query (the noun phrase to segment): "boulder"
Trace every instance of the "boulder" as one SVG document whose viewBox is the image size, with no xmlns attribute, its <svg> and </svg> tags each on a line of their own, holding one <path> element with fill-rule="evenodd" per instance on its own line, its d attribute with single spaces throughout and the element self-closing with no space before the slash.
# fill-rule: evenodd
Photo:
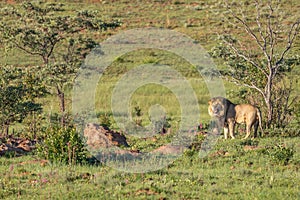
<svg viewBox="0 0 300 200">
<path fill-rule="evenodd" d="M 35 147 L 36 142 L 35 140 L 31 140 L 24 138 L 18 138 L 11 136 L 6 137 L 8 138 L 0 138 L 0 156 L 3 155 L 4 155 L 9 152 L 15 152 L 17 156 L 18 155 L 21 155 L 31 151 L 36 148 Z"/>
<path fill-rule="evenodd" d="M 112 147 L 115 146 L 122 146 L 127 147 L 129 146 L 124 135 L 116 131 L 111 130 L 102 126 L 92 123 L 88 123 L 85 128 L 84 131 L 84 137 L 85 137 L 87 141 L 86 142 L 89 147 L 90 148 L 94 150 Z"/>
</svg>

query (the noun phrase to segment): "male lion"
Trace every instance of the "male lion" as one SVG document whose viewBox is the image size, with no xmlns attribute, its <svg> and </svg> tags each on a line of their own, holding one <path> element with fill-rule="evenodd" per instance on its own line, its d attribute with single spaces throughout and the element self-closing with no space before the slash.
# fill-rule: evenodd
<svg viewBox="0 0 300 200">
<path fill-rule="evenodd" d="M 259 125 L 263 134 L 263 130 L 261 124 L 261 114 L 260 110 L 256 107 L 250 104 L 234 104 L 226 98 L 220 97 L 214 97 L 207 103 L 209 104 L 208 111 L 209 115 L 218 119 L 220 123 L 224 123 L 224 136 L 226 140 L 228 136 L 228 130 L 229 128 L 229 133 L 232 139 L 234 139 L 234 133 L 235 123 L 246 123 L 246 135 L 244 139 L 249 138 L 252 126 L 254 126 L 254 137 L 257 137 L 257 130 Z"/>
</svg>

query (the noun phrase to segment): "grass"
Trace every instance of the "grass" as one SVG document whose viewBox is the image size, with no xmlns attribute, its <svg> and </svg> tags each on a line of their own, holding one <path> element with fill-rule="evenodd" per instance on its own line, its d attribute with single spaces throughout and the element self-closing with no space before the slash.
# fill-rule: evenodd
<svg viewBox="0 0 300 200">
<path fill-rule="evenodd" d="M 111 113 L 111 100 L 113 91 L 118 83 L 120 86 L 121 77 L 128 72 L 141 66 L 149 64 L 151 65 L 166 65 L 179 72 L 182 76 L 186 78 L 193 89 L 198 100 L 197 99 L 200 109 L 201 120 L 208 122 L 209 118 L 207 114 L 207 102 L 210 97 L 205 83 L 197 70 L 183 59 L 167 52 L 163 52 L 159 50 L 144 50 L 136 52 L 132 52 L 116 59 L 106 70 L 103 74 L 98 84 L 95 106 L 98 113 Z M 147 123 L 149 122 L 149 108 L 156 104 L 163 106 L 168 117 L 176 118 L 180 117 L 181 112 L 180 102 L 178 102 L 179 98 L 173 90 L 169 88 L 169 89 L 162 83 L 151 84 L 151 83 L 136 88 L 132 85 L 135 89 L 133 94 L 124 94 L 124 96 L 130 95 L 130 110 L 132 111 L 134 107 L 138 106 L 142 108 L 142 120 Z M 177 93 L 183 95 L 185 92 L 185 87 Z M 167 79 L 167 81 L 169 76 L 167 73 L 162 80 Z M 139 75 L 137 75 L 135 79 L 139 80 Z M 188 106 L 186 105 L 181 105 L 182 106 Z"/>
<path fill-rule="evenodd" d="M 224 141 L 220 139 L 206 158 L 200 158 L 197 150 L 189 149 L 181 156 L 167 167 L 157 171 L 145 173 L 126 173 L 104 165 L 77 165 L 73 166 L 45 163 L 30 155 L 16 158 L 0 158 L 0 169 L 2 173 L 0 181 L 1 190 L 0 195 L 1 199 L 13 199 L 17 198 L 28 199 L 121 199 L 229 199 L 267 199 L 271 198 L 278 199 L 286 198 L 295 199 L 299 198 L 300 184 L 299 173 L 300 153 L 299 138 L 262 138 L 264 139 L 241 141 L 243 140 L 230 140 Z M 278 164 L 267 154 L 262 151 L 271 145 L 283 144 L 290 148 L 294 148 L 294 154 L 291 159 L 286 165 Z M 256 149 L 246 150 L 248 146 L 260 147 Z"/>
<path fill-rule="evenodd" d="M 260 139 L 243 141 L 239 139 L 224 141 L 220 139 L 206 158 L 199 157 L 199 150 L 203 138 L 196 141 L 192 148 L 187 150 L 171 164 L 157 171 L 145 173 L 126 173 L 103 164 L 65 165 L 40 161 L 34 154 L 15 158 L 11 155 L 0 157 L 0 199 L 7 199 L 164 199 L 299 199 L 300 187 L 299 169 L 300 161 L 300 153 L 299 138 L 269 137 Z M 134 1 L 123 0 L 113 1 L 81 1 L 64 1 L 66 10 L 62 15 L 85 9 L 97 9 L 102 15 L 104 20 L 118 19 L 122 22 L 122 26 L 116 29 L 90 35 L 100 43 L 113 35 L 128 29 L 150 27 L 166 28 L 185 34 L 195 40 L 208 51 L 218 43 L 217 39 L 218 35 L 225 28 L 229 28 L 222 19 L 225 12 L 222 1 L 215 0 L 199 2 L 189 0 L 185 1 L 177 0 L 156 0 Z M 167 65 L 180 72 L 194 89 L 200 110 L 198 123 L 208 123 L 207 102 L 210 97 L 206 84 L 191 65 L 181 58 L 168 52 L 150 49 L 131 52 L 116 59 L 107 69 L 98 83 L 95 105 L 97 114 L 107 114 L 111 117 L 111 98 L 114 88 L 122 76 L 132 69 L 145 64 L 158 65 Z M 149 121 L 149 113 L 151 106 L 158 104 L 162 105 L 171 124 L 173 131 L 177 131 L 180 120 L 181 110 L 177 97 L 167 88 L 157 84 L 148 84 L 136 89 L 130 98 L 129 111 L 136 120 L 135 106 L 141 108 L 142 115 L 139 117 L 143 125 L 147 125 Z M 170 142 L 173 138 L 173 134 L 165 136 L 159 135 L 146 139 L 128 137 L 130 149 L 148 152 Z M 0 63 L 24 65 L 40 64 L 37 57 L 29 57 L 14 49 L 6 55 L 0 50 Z M 41 100 L 46 114 L 58 112 L 58 100 L 55 95 Z M 299 4 L 296 0 L 292 0 L 287 3 L 282 3 L 283 9 L 288 10 L 291 16 L 298 16 Z M 237 86 L 224 82 L 227 93 L 240 90 Z M 71 89 L 67 94 L 67 106 L 71 111 Z M 293 55 L 299 52 L 299 39 L 295 44 Z M 238 35 L 242 29 L 237 28 L 231 30 L 233 34 Z M 234 96 L 233 101 L 238 103 L 241 99 Z M 5 3 L 1 1 L 0 6 L 4 7 Z M 113 122 L 112 128 L 118 128 Z M 124 163 L 131 166 L 129 161 Z M 292 156 L 288 153 L 292 151 Z"/>
<path fill-rule="evenodd" d="M 122 26 L 116 29 L 98 33 L 91 35 L 96 41 L 101 42 L 113 35 L 132 28 L 157 27 L 166 28 L 177 31 L 186 35 L 199 42 L 199 45 L 203 46 L 206 51 L 210 51 L 212 47 L 218 43 L 217 38 L 220 33 L 226 26 L 223 15 L 226 13 L 222 2 L 214 0 L 205 2 L 183 1 L 158 1 L 146 0 L 144 3 L 130 4 L 125 0 L 113 1 L 96 1 L 91 2 L 79 1 L 62 1 L 65 5 L 65 11 L 60 13 L 62 15 L 73 13 L 78 10 L 95 9 L 100 12 L 104 20 L 121 20 Z M 110 113 L 110 95 L 113 87 L 122 74 L 133 68 L 142 64 L 165 64 L 170 66 L 182 73 L 182 75 L 188 78 L 194 89 L 198 98 L 201 111 L 201 121 L 207 122 L 209 118 L 206 111 L 206 103 L 210 96 L 207 91 L 207 88 L 202 79 L 196 75 L 195 69 L 182 59 L 162 51 L 144 50 L 136 52 L 131 52 L 118 59 L 110 66 L 106 72 L 107 78 L 98 82 L 101 87 L 96 91 L 98 92 L 95 104 L 98 113 Z M 5 56 L 4 52 L 1 52 L 1 63 L 24 65 L 36 64 L 40 63 L 36 57 L 29 57 L 23 53 L 14 49 Z M 58 100 L 55 96 L 54 98 L 48 98 L 44 101 L 46 113 L 54 113 L 58 111 Z M 283 5 L 291 16 L 297 16 L 299 5 L 293 0 Z M 226 91 L 236 91 L 239 89 L 237 86 L 224 82 Z M 241 28 L 231 29 L 231 33 L 237 35 L 241 32 Z M 139 104 L 143 104 L 144 98 L 135 97 L 135 102 Z M 71 94 L 66 104 L 71 108 Z M 176 113 L 177 107 L 176 105 L 170 114 Z M 239 103 L 239 98 L 232 99 Z M 3 1 L 0 6 L 6 6 Z M 295 46 L 300 46 L 297 40 Z M 146 121 L 148 116 L 143 116 Z M 166 102 L 170 106 L 170 100 Z M 295 49 L 295 55 L 297 52 L 296 47 Z M 247 3 L 246 1 L 241 3 Z"/>
</svg>

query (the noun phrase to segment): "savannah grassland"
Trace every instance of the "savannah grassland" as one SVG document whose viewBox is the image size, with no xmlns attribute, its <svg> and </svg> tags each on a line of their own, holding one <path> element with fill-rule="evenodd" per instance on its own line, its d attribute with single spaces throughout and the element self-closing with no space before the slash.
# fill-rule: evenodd
<svg viewBox="0 0 300 200">
<path fill-rule="evenodd" d="M 238 139 L 224 141 L 221 137 L 206 158 L 199 156 L 199 150 L 204 137 L 200 135 L 196 137 L 191 148 L 187 150 L 171 164 L 161 170 L 145 173 L 133 173 L 123 172 L 100 163 L 95 164 L 67 165 L 42 161 L 33 153 L 19 157 L 9 155 L 0 158 L 0 199 L 7 199 L 300 199 L 300 143 L 298 137 L 287 137 L 288 133 L 281 132 L 274 136 L 269 135 L 263 138 L 244 140 Z M 122 24 L 119 28 L 103 32 L 93 35 L 94 39 L 101 42 L 113 35 L 132 28 L 157 27 L 166 28 L 183 33 L 197 41 L 208 51 L 217 44 L 217 35 L 224 27 L 223 16 L 226 12 L 221 1 L 178 1 L 150 0 L 136 1 L 118 0 L 116 1 L 64 1 L 66 10 L 62 14 L 66 15 L 76 10 L 87 9 L 96 9 L 101 12 L 104 20 L 119 19 Z M 155 50 L 142 50 L 138 52 L 133 52 L 116 59 L 104 74 L 97 90 L 96 109 L 99 114 L 110 114 L 110 98 L 113 87 L 121 76 L 134 66 L 152 63 L 171 65 L 185 76 L 193 87 L 197 97 L 201 113 L 199 121 L 205 125 L 210 121 L 207 112 L 207 101 L 210 97 L 204 81 L 195 73 L 195 69 L 182 59 L 168 53 Z M 134 108 L 141 108 L 142 116 L 142 125 L 149 123 L 148 110 L 153 104 L 160 104 L 165 107 L 172 129 L 178 128 L 180 114 L 180 108 L 175 96 L 166 88 L 151 84 L 137 89 L 131 99 L 132 115 L 136 115 Z M 134 150 L 150 151 L 171 141 L 172 136 L 158 136 L 153 140 L 141 140 L 129 137 L 130 148 Z M 34 64 L 37 59 L 26 56 L 14 49 L 4 61 L 9 64 Z M 55 96 L 40 100 L 45 104 L 44 109 L 46 113 L 57 112 L 59 106 Z M 282 7 L 286 7 L 291 16 L 298 15 L 300 6 L 296 0 L 292 0 L 287 3 L 282 3 Z M 225 88 L 228 93 L 239 90 L 236 86 L 224 81 Z M 298 40 L 292 53 L 299 53 L 300 40 Z M 67 103 L 71 110 L 71 88 Z M 239 33 L 239 29 L 231 29 L 232 34 Z M 233 102 L 239 102 L 239 98 L 234 98 Z M 1 2 L 1 7 L 5 6 L 6 2 Z M 113 123 L 112 128 L 118 128 Z"/>
</svg>

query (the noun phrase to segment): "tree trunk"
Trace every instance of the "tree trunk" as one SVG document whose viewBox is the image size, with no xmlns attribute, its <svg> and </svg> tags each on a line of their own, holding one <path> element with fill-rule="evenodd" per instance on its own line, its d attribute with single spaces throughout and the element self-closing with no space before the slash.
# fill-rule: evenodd
<svg viewBox="0 0 300 200">
<path fill-rule="evenodd" d="M 61 119 L 61 126 L 65 126 L 65 98 L 64 94 L 60 88 L 59 87 L 58 85 L 57 87 L 57 94 L 60 101 L 60 105 Z"/>
<path fill-rule="evenodd" d="M 3 128 L 3 133 L 5 137 L 8 136 L 9 132 L 9 124 L 8 123 L 4 123 Z"/>
<path fill-rule="evenodd" d="M 63 91 L 60 95 L 60 99 L 61 113 L 62 114 L 61 119 L 61 125 L 64 126 L 65 126 L 65 101 L 64 94 Z"/>
<path fill-rule="evenodd" d="M 267 122 L 266 127 L 269 128 L 272 123 L 273 115 L 273 110 L 272 93 L 272 89 L 273 83 L 272 78 L 273 80 L 273 74 L 271 66 L 269 69 L 270 69 L 270 74 L 269 74 L 267 83 L 266 88 L 265 95 L 266 93 L 265 98 L 265 100 L 267 108 L 267 113 L 268 111 L 267 118 Z"/>
<path fill-rule="evenodd" d="M 267 107 L 268 111 L 267 120 L 267 125 L 266 123 L 267 128 L 271 128 L 270 127 L 272 123 L 273 117 L 273 102 L 272 104 L 271 99 L 269 103 L 268 101 Z"/>
</svg>

